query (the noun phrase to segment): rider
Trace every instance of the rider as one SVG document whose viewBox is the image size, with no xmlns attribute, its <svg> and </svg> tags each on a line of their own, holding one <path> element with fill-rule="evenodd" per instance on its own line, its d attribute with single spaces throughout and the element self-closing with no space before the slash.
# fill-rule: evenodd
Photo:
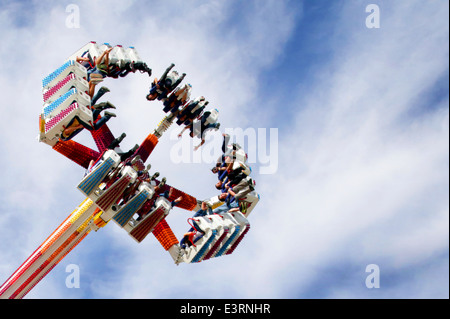
<svg viewBox="0 0 450 319">
<path fill-rule="evenodd" d="M 109 75 L 110 68 L 109 65 L 109 54 L 113 48 L 109 46 L 99 57 L 95 58 L 93 67 L 91 64 L 91 60 L 88 55 L 88 57 L 76 57 L 76 61 L 83 65 L 83 62 L 87 63 L 89 67 L 87 73 L 87 80 L 89 84 L 89 95 L 92 99 L 95 91 L 95 87 L 98 83 L 102 82 L 105 77 Z"/>
<path fill-rule="evenodd" d="M 191 101 L 178 113 L 177 118 L 178 116 L 177 124 L 180 125 L 183 123 L 186 125 L 188 125 L 193 122 L 193 120 L 199 116 L 203 111 L 206 106 L 209 102 L 207 101 L 206 100 L 204 96 L 201 96 Z"/>
<path fill-rule="evenodd" d="M 181 105 L 185 104 L 189 99 L 190 97 L 190 91 L 192 87 L 191 84 L 186 84 L 182 87 L 179 87 L 174 90 L 168 97 L 164 103 L 164 107 L 163 111 L 167 113 L 169 110 L 173 113 L 175 113 Z"/>
<path fill-rule="evenodd" d="M 170 72 L 175 65 L 172 63 L 165 71 L 159 80 L 155 78 L 150 89 L 149 94 L 146 96 L 147 100 L 151 101 L 156 99 L 161 100 L 167 97 L 167 95 L 177 87 L 181 82 L 187 74 L 183 73 L 182 76 L 178 76 L 178 72 L 174 71 Z"/>
<path fill-rule="evenodd" d="M 178 138 L 181 137 L 185 130 L 189 129 L 191 138 L 192 137 L 196 136 L 201 139 L 201 143 L 193 149 L 196 150 L 200 147 L 206 142 L 205 137 L 205 133 L 209 130 L 218 130 L 220 127 L 220 123 L 217 122 L 218 115 L 219 111 L 217 109 L 213 109 L 215 110 L 204 112 L 200 120 L 200 121 L 193 122 L 190 124 L 185 126 L 185 128 L 178 134 Z"/>
<path fill-rule="evenodd" d="M 84 128 L 90 131 L 98 130 L 98 129 L 113 117 L 116 117 L 115 113 L 105 112 L 103 116 L 99 119 L 94 118 L 94 122 L 93 126 L 90 125 L 82 121 L 76 116 L 71 120 L 67 126 L 63 126 L 63 130 L 61 134 L 61 140 L 66 141 L 72 139 L 76 135 Z"/>
<path fill-rule="evenodd" d="M 183 235 L 183 237 L 180 242 L 181 249 L 182 248 L 186 248 L 186 246 L 190 247 L 192 245 L 204 235 L 205 233 L 198 225 L 195 221 L 196 220 L 193 220 L 193 224 L 189 231 Z M 193 218 L 198 217 L 202 217 L 204 216 L 213 214 L 213 213 L 212 209 L 208 206 L 206 202 L 202 202 L 201 207 L 201 209 L 196 212 L 193 217 Z"/>
</svg>

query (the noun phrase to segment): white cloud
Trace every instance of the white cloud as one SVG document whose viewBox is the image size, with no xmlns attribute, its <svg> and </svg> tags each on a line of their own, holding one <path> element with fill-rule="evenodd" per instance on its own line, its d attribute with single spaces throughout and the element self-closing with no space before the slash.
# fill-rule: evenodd
<svg viewBox="0 0 450 319">
<path fill-rule="evenodd" d="M 447 14 L 438 7 L 426 7 L 426 12 L 399 3 L 385 8 L 383 18 L 382 36 L 372 35 L 371 31 L 362 29 L 344 37 L 350 43 L 339 48 L 330 73 L 329 64 L 318 70 L 318 80 L 310 93 L 299 97 L 298 104 L 306 107 L 299 112 L 294 122 L 297 129 L 286 133 L 282 142 L 280 158 L 286 159 L 280 166 L 290 168 L 272 179 L 273 189 L 280 189 L 275 203 L 267 204 L 268 211 L 282 211 L 282 216 L 289 220 L 276 235 L 277 240 L 268 247 L 275 251 L 278 244 L 295 243 L 286 263 L 299 266 L 297 285 L 301 287 L 313 279 L 301 275 L 310 271 L 310 265 L 301 264 L 306 260 L 314 266 L 337 263 L 341 260 L 354 263 L 364 269 L 364 261 L 373 258 L 397 270 L 422 262 L 437 252 L 448 250 L 448 96 L 441 104 L 431 106 L 420 100 L 436 81 L 448 72 L 448 49 L 442 46 L 442 39 L 448 37 L 448 28 L 444 24 Z M 281 219 L 279 214 L 267 214 L 266 232 Z M 270 255 L 270 259 L 283 260 L 284 249 Z M 355 13 L 351 4 L 344 11 L 343 20 Z M 418 269 L 416 280 L 410 284 L 420 286 L 423 282 Z M 410 113 L 422 107 L 423 116 L 415 117 Z M 436 295 L 443 297 L 441 287 L 436 287 Z M 268 258 L 261 257 L 261 264 L 268 263 Z M 408 290 L 403 290 L 403 296 L 408 298 Z M 356 297 L 356 291 L 345 296 Z M 267 193 L 272 188 L 265 188 L 261 193 Z M 430 17 L 433 22 L 424 26 Z M 287 271 L 286 276 L 291 277 L 292 273 Z M 319 280 L 321 273 L 313 277 Z M 277 276 L 272 284 L 276 286 Z"/>
</svg>

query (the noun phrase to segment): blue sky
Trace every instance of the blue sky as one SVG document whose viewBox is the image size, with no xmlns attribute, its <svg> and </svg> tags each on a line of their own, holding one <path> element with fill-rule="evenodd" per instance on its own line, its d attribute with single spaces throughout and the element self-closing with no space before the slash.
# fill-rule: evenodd
<svg viewBox="0 0 450 319">
<path fill-rule="evenodd" d="M 220 110 L 221 128 L 278 128 L 278 171 L 270 175 L 258 174 L 261 163 L 252 165 L 261 201 L 249 217 L 252 229 L 233 255 L 198 264 L 175 266 L 156 240 L 150 237 L 138 245 L 118 227 L 112 224 L 90 235 L 29 293 L 28 298 L 449 298 L 449 212 L 448 1 L 204 1 L 99 1 L 1 2 L 0 7 L 0 27 L 2 43 L 0 50 L 0 85 L 3 98 L 0 114 L 5 121 L 0 130 L 0 145 L 4 151 L 2 164 L 0 226 L 0 281 L 5 280 L 64 219 L 84 198 L 75 188 L 84 171 L 36 140 L 38 115 L 42 104 L 40 81 L 76 50 L 91 40 L 135 47 L 158 77 L 172 61 L 193 87 L 193 96 L 204 95 Z M 108 124 L 116 136 L 125 131 L 124 150 L 143 140 L 164 115 L 159 104 L 145 101 L 144 96 L 151 80 L 144 74 L 133 74 L 124 79 L 104 81 L 111 91 L 106 98 L 117 106 L 117 117 Z M 172 184 L 199 198 L 215 196 L 214 177 L 209 172 L 212 163 L 190 164 L 173 164 L 169 155 L 179 128 L 173 128 L 162 139 L 149 161 Z M 178 236 L 186 230 L 189 213 L 175 208 L 167 219 Z M 81 289 L 65 288 L 65 267 L 70 264 L 80 265 Z M 380 266 L 380 289 L 367 289 L 365 269 L 370 263 Z M 373 3 L 380 7 L 380 29 L 366 29 L 366 6 Z M 80 9 L 80 29 L 70 29 L 65 26 L 67 4 L 77 4 Z M 94 147 L 88 134 L 79 134 L 78 140 Z"/>
</svg>

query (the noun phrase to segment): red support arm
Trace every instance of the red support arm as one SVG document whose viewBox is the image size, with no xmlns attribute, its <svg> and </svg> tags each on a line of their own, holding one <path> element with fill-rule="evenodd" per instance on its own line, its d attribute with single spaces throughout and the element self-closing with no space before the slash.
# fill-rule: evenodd
<svg viewBox="0 0 450 319">
<path fill-rule="evenodd" d="M 63 141 L 59 140 L 53 147 L 53 149 L 60 153 L 81 166 L 87 169 L 91 160 L 96 161 L 101 155 L 101 153 L 95 151 L 87 147 L 76 142 L 71 140 L 67 141 Z"/>
</svg>

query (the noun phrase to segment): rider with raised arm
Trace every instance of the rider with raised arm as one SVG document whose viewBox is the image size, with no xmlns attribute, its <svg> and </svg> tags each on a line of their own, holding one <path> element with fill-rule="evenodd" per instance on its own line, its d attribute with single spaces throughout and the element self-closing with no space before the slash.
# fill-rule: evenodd
<svg viewBox="0 0 450 319">
<path fill-rule="evenodd" d="M 177 71 L 170 72 L 175 65 L 172 63 L 165 71 L 159 80 L 156 77 L 153 82 L 148 95 L 146 96 L 147 100 L 151 101 L 156 99 L 161 100 L 167 97 L 167 95 L 177 87 L 181 82 L 187 74 L 183 73 L 180 77 Z"/>
</svg>

